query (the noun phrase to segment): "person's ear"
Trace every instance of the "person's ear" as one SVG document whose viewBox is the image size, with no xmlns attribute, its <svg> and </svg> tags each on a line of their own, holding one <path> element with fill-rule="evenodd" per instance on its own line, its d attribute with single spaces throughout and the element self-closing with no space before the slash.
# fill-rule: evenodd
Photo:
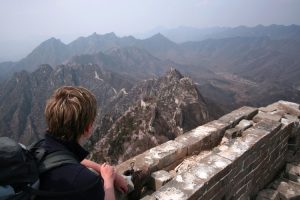
<svg viewBox="0 0 300 200">
<path fill-rule="evenodd" d="M 88 125 L 87 125 L 84 132 L 84 135 L 88 137 L 92 131 L 92 123 Z"/>
</svg>

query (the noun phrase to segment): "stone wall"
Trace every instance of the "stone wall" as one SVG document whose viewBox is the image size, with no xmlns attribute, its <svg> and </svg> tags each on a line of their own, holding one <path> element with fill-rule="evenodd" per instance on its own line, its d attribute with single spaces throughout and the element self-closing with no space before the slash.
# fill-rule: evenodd
<svg viewBox="0 0 300 200">
<path fill-rule="evenodd" d="M 232 112 L 214 121 L 210 122 L 184 134 L 171 141 L 166 142 L 122 163 L 116 167 L 120 173 L 128 169 L 131 163 L 134 163 L 136 170 L 142 170 L 145 177 L 141 183 L 145 186 L 144 191 L 145 199 L 160 199 L 164 200 L 171 199 L 245 199 L 254 198 L 258 192 L 274 179 L 277 174 L 282 170 L 285 165 L 288 154 L 297 150 L 300 146 L 300 131 L 299 122 L 300 110 L 298 104 L 282 101 L 280 101 L 266 107 L 261 108 L 243 107 Z"/>
</svg>

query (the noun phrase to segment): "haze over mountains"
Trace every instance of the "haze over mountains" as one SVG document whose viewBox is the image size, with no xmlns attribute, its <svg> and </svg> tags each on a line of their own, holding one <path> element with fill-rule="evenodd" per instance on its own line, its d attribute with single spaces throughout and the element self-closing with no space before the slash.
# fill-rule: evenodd
<svg viewBox="0 0 300 200">
<path fill-rule="evenodd" d="M 254 27 L 241 26 L 235 27 L 222 27 L 200 28 L 196 28 L 184 26 L 181 26 L 177 28 L 169 29 L 163 27 L 159 27 L 152 30 L 146 33 L 136 35 L 137 37 L 142 38 L 147 38 L 159 32 L 164 35 L 171 40 L 177 43 L 181 43 L 191 41 L 199 41 L 207 39 L 217 39 L 235 37 L 269 37 L 272 39 L 295 39 L 299 40 L 300 38 L 299 33 L 300 35 L 300 30 L 298 25 L 285 26 L 281 25 L 276 25 L 275 24 L 268 26 L 258 25 Z"/>
<path fill-rule="evenodd" d="M 262 106 L 278 100 L 300 101 L 300 26 L 296 25 L 286 26 L 273 25 L 267 26 L 208 29 L 201 34 L 199 30 L 183 28 L 157 33 L 146 39 L 137 39 L 131 36 L 125 37 L 119 37 L 112 33 L 101 35 L 95 33 L 87 37 L 81 37 L 68 44 L 62 43 L 59 39 L 51 38 L 42 43 L 26 57 L 17 62 L 8 62 L 0 63 L 0 135 L 9 135 L 25 143 L 29 143 L 33 140 L 41 137 L 45 130 L 45 123 L 43 117 L 44 102 L 54 89 L 62 85 L 81 85 L 90 89 L 96 94 L 99 106 L 94 135 L 89 145 L 91 149 L 96 144 L 93 155 L 96 160 L 105 160 L 111 156 L 111 162 L 121 161 L 135 154 L 131 151 L 121 154 L 124 149 L 133 149 L 129 145 L 130 141 L 135 140 L 138 144 L 134 148 L 141 152 L 153 146 L 163 142 L 240 106 L 245 105 Z M 168 38 L 178 41 L 187 41 L 186 36 L 195 41 L 176 43 Z M 119 143 L 120 149 L 113 149 L 115 143 Z M 151 141 L 145 146 L 140 145 L 147 141 Z"/>
</svg>

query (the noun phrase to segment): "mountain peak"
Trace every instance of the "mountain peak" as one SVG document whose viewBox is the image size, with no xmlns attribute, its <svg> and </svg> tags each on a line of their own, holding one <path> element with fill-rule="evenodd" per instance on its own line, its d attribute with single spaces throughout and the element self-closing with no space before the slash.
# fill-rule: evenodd
<svg viewBox="0 0 300 200">
<path fill-rule="evenodd" d="M 108 39 L 116 39 L 118 38 L 114 32 L 107 33 L 102 35 L 98 34 L 95 32 L 94 33 L 87 37 L 88 38 L 95 40 L 97 40 L 101 38 Z"/>
<path fill-rule="evenodd" d="M 165 40 L 170 40 L 163 35 L 164 34 L 158 33 L 156 34 L 151 37 L 150 38 L 150 39 L 154 39 Z"/>
<path fill-rule="evenodd" d="M 176 69 L 172 67 L 171 68 L 166 74 L 166 77 L 171 80 L 171 79 L 175 79 L 179 80 L 179 79 L 183 78 L 183 75 Z"/>
<path fill-rule="evenodd" d="M 105 38 L 113 39 L 118 38 L 114 32 L 109 32 L 111 33 L 107 33 L 103 35 Z"/>
<path fill-rule="evenodd" d="M 43 44 L 63 44 L 60 39 L 54 38 L 56 37 L 52 37 L 42 43 Z"/>
<path fill-rule="evenodd" d="M 144 39 L 144 42 L 147 42 L 150 46 L 158 48 L 160 50 L 167 48 L 175 48 L 174 45 L 176 45 L 176 44 L 160 33 L 158 33 L 147 39 Z"/>
<path fill-rule="evenodd" d="M 56 47 L 67 46 L 59 39 L 57 39 L 53 37 L 51 37 L 51 38 L 41 43 L 35 50 L 42 48 Z"/>
</svg>

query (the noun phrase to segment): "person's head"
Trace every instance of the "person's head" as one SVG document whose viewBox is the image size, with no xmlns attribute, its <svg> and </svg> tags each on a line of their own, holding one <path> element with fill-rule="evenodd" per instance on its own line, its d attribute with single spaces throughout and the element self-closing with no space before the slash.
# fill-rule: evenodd
<svg viewBox="0 0 300 200">
<path fill-rule="evenodd" d="M 95 96 L 87 89 L 82 87 L 68 86 L 63 86 L 54 91 L 53 95 L 49 98 L 46 104 L 45 112 L 45 116 L 48 127 L 48 133 L 60 139 L 65 140 L 69 140 L 78 141 L 84 136 L 88 138 L 91 134 L 92 125 L 94 121 L 96 116 L 97 104 Z"/>
</svg>

